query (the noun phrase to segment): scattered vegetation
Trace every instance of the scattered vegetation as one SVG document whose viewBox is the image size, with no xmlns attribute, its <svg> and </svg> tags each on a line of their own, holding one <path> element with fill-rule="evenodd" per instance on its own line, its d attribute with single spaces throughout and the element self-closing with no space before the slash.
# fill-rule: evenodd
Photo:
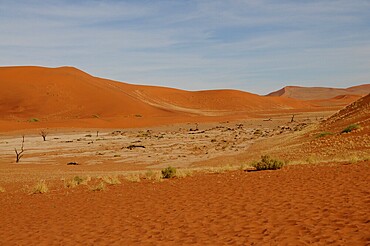
<svg viewBox="0 0 370 246">
<path fill-rule="evenodd" d="M 331 132 L 322 132 L 318 134 L 317 137 L 318 138 L 324 137 L 329 135 L 333 135 L 333 133 Z"/>
<path fill-rule="evenodd" d="M 33 188 L 31 192 L 33 194 L 42 194 L 48 192 L 49 189 L 48 188 L 45 182 L 45 180 L 40 180 Z"/>
<path fill-rule="evenodd" d="M 176 176 L 176 168 L 170 166 L 166 168 L 161 171 L 162 175 L 163 180 L 164 179 L 168 179 L 173 178 Z"/>
<path fill-rule="evenodd" d="M 2 193 L 6 191 L 5 188 L 1 187 L 0 188 L 0 193 Z"/>
<path fill-rule="evenodd" d="M 150 170 L 146 172 L 145 175 L 145 179 L 149 180 L 158 181 L 162 181 L 162 175 L 160 171 L 156 171 Z"/>
<path fill-rule="evenodd" d="M 75 187 L 79 185 L 87 185 L 88 183 L 91 179 L 91 177 L 85 177 L 75 176 L 74 178 L 70 179 L 64 181 L 64 186 L 67 188 L 71 188 Z"/>
<path fill-rule="evenodd" d="M 15 147 L 16 159 L 16 163 L 18 163 L 23 155 L 24 149 L 24 134 L 22 137 L 22 143 L 20 151 L 18 151 Z"/>
<path fill-rule="evenodd" d="M 104 191 L 106 188 L 105 184 L 102 180 L 101 182 L 94 186 L 93 186 L 89 188 L 93 191 Z"/>
<path fill-rule="evenodd" d="M 218 174 L 223 173 L 227 171 L 230 171 L 238 169 L 238 167 L 234 167 L 230 165 L 223 165 L 225 166 L 211 167 L 206 170 L 208 171 L 206 172 Z"/>
<path fill-rule="evenodd" d="M 121 183 L 119 179 L 118 176 L 103 176 L 102 179 L 104 182 L 110 185 L 122 184 Z"/>
<path fill-rule="evenodd" d="M 256 168 L 256 170 L 276 170 L 282 168 L 284 164 L 284 162 L 279 160 L 270 158 L 270 156 L 266 155 L 262 156 L 261 155 L 261 160 L 252 164 L 252 166 Z"/>
<path fill-rule="evenodd" d="M 343 129 L 341 133 L 347 133 L 351 132 L 360 128 L 360 125 L 356 124 L 352 124 L 348 126 L 344 129 Z"/>
<path fill-rule="evenodd" d="M 141 181 L 140 176 L 139 174 L 131 174 L 125 177 L 126 179 L 127 180 L 131 182 L 139 182 Z"/>
<path fill-rule="evenodd" d="M 187 177 L 192 176 L 192 170 L 186 169 L 177 169 L 176 172 L 175 177 L 179 178 L 183 178 Z"/>
</svg>

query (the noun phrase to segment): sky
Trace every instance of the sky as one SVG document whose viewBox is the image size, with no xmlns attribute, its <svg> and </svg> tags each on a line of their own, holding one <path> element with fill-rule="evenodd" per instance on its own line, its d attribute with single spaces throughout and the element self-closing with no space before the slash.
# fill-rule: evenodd
<svg viewBox="0 0 370 246">
<path fill-rule="evenodd" d="M 218 89 L 236 89 L 264 95 L 287 85 L 338 87 L 346 87 L 370 82 L 370 0 L 364 0 L 206 0 L 156 0 L 129 0 L 125 1 L 113 0 L 58 0 L 0 0 L 0 66 L 10 66 L 31 65 L 51 67 L 74 66 L 94 76 L 137 84 L 156 85 L 191 90 Z"/>
</svg>

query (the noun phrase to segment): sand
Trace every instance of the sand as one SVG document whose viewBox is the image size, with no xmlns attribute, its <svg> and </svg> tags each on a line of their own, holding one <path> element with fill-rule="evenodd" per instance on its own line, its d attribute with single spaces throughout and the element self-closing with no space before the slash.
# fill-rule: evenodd
<svg viewBox="0 0 370 246">
<path fill-rule="evenodd" d="M 235 90 L 218 90 L 193 92 L 161 87 L 135 85 L 97 78 L 71 67 L 52 68 L 32 67 L 1 67 L 0 75 L 0 245 L 247 245 L 370 245 L 369 189 L 370 127 L 369 95 L 359 99 L 367 85 L 349 88 L 350 93 L 322 99 L 323 92 L 309 90 L 289 91 L 303 96 L 306 101 L 281 96 L 262 96 Z M 256 172 L 251 170 L 251 162 L 266 154 L 283 160 L 287 163 L 281 170 Z M 151 169 L 157 178 L 161 169 L 170 165 L 180 168 L 183 174 L 193 173 L 189 177 L 160 181 L 143 179 L 144 173 Z M 120 178 L 121 184 L 109 185 L 102 191 L 91 191 L 107 176 Z M 70 188 L 63 185 L 76 175 L 89 178 L 88 184 Z M 38 180 L 44 180 L 50 190 L 43 194 L 31 194 L 30 190 Z M 20 149 L 22 136 L 25 135 L 24 154 L 19 163 L 15 163 L 15 148 Z M 350 124 L 359 124 L 359 129 L 343 134 L 342 130 Z M 48 132 L 46 141 L 39 135 L 40 131 Z"/>
<path fill-rule="evenodd" d="M 294 114 L 302 112 L 318 112 L 338 110 L 359 97 L 339 98 L 327 102 L 323 100 L 318 102 L 312 101 L 305 101 L 283 97 L 263 96 L 236 90 L 187 91 L 162 87 L 136 85 L 98 78 L 72 67 L 49 68 L 26 66 L 24 67 L 0 67 L 0 132 L 12 131 L 22 129 L 55 128 L 110 128 L 145 127 L 188 122 L 216 122 L 249 118 L 261 118 L 268 114 Z"/>
<path fill-rule="evenodd" d="M 322 245 L 368 245 L 370 241 L 370 216 L 369 197 L 370 183 L 368 179 L 370 172 L 369 161 L 356 164 L 342 164 L 303 166 L 294 166 L 275 171 L 247 172 L 241 171 L 228 172 L 220 174 L 195 174 L 191 177 L 154 182 L 144 181 L 137 183 L 124 182 L 120 185 L 110 186 L 104 191 L 94 192 L 83 186 L 76 188 L 60 188 L 57 182 L 50 183 L 51 191 L 45 194 L 30 195 L 20 190 L 0 193 L 0 206 L 2 211 L 0 217 L 0 243 L 4 245 L 74 245 L 78 244 L 119 245 L 270 245 L 305 245 L 309 244 Z"/>
</svg>

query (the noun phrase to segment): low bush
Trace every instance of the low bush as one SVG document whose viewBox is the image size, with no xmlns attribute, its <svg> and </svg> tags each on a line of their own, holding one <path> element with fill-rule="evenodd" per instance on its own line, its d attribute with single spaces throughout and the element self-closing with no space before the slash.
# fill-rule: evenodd
<svg viewBox="0 0 370 246">
<path fill-rule="evenodd" d="M 360 128 L 360 125 L 356 124 L 352 124 L 348 126 L 344 129 L 343 129 L 341 133 L 348 133 L 354 131 L 352 130 L 356 130 Z"/>
<path fill-rule="evenodd" d="M 166 168 L 161 171 L 162 175 L 162 178 L 166 179 L 173 178 L 176 176 L 176 168 L 170 166 Z"/>
<path fill-rule="evenodd" d="M 252 164 L 252 166 L 256 168 L 256 170 L 276 170 L 282 168 L 284 164 L 284 162 L 279 160 L 270 158 L 270 156 L 266 155 L 262 156 L 261 155 L 261 160 Z"/>
</svg>

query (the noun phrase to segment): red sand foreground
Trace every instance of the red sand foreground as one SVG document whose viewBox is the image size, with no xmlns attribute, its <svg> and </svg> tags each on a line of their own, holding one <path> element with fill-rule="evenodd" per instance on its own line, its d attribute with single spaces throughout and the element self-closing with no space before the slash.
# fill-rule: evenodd
<svg viewBox="0 0 370 246">
<path fill-rule="evenodd" d="M 32 196 L 15 187 L 6 187 L 7 191 L 0 194 L 0 245 L 191 245 L 305 245 L 309 244 L 322 245 L 370 245 L 370 161 L 354 164 L 310 165 L 287 166 L 281 170 L 254 172 L 235 171 L 218 174 L 195 174 L 191 177 L 154 182 L 144 181 L 137 183 L 124 182 L 119 185 L 109 186 L 106 191 L 92 192 L 85 185 L 77 188 L 64 189 L 58 180 L 50 184 L 51 192 Z"/>
</svg>

